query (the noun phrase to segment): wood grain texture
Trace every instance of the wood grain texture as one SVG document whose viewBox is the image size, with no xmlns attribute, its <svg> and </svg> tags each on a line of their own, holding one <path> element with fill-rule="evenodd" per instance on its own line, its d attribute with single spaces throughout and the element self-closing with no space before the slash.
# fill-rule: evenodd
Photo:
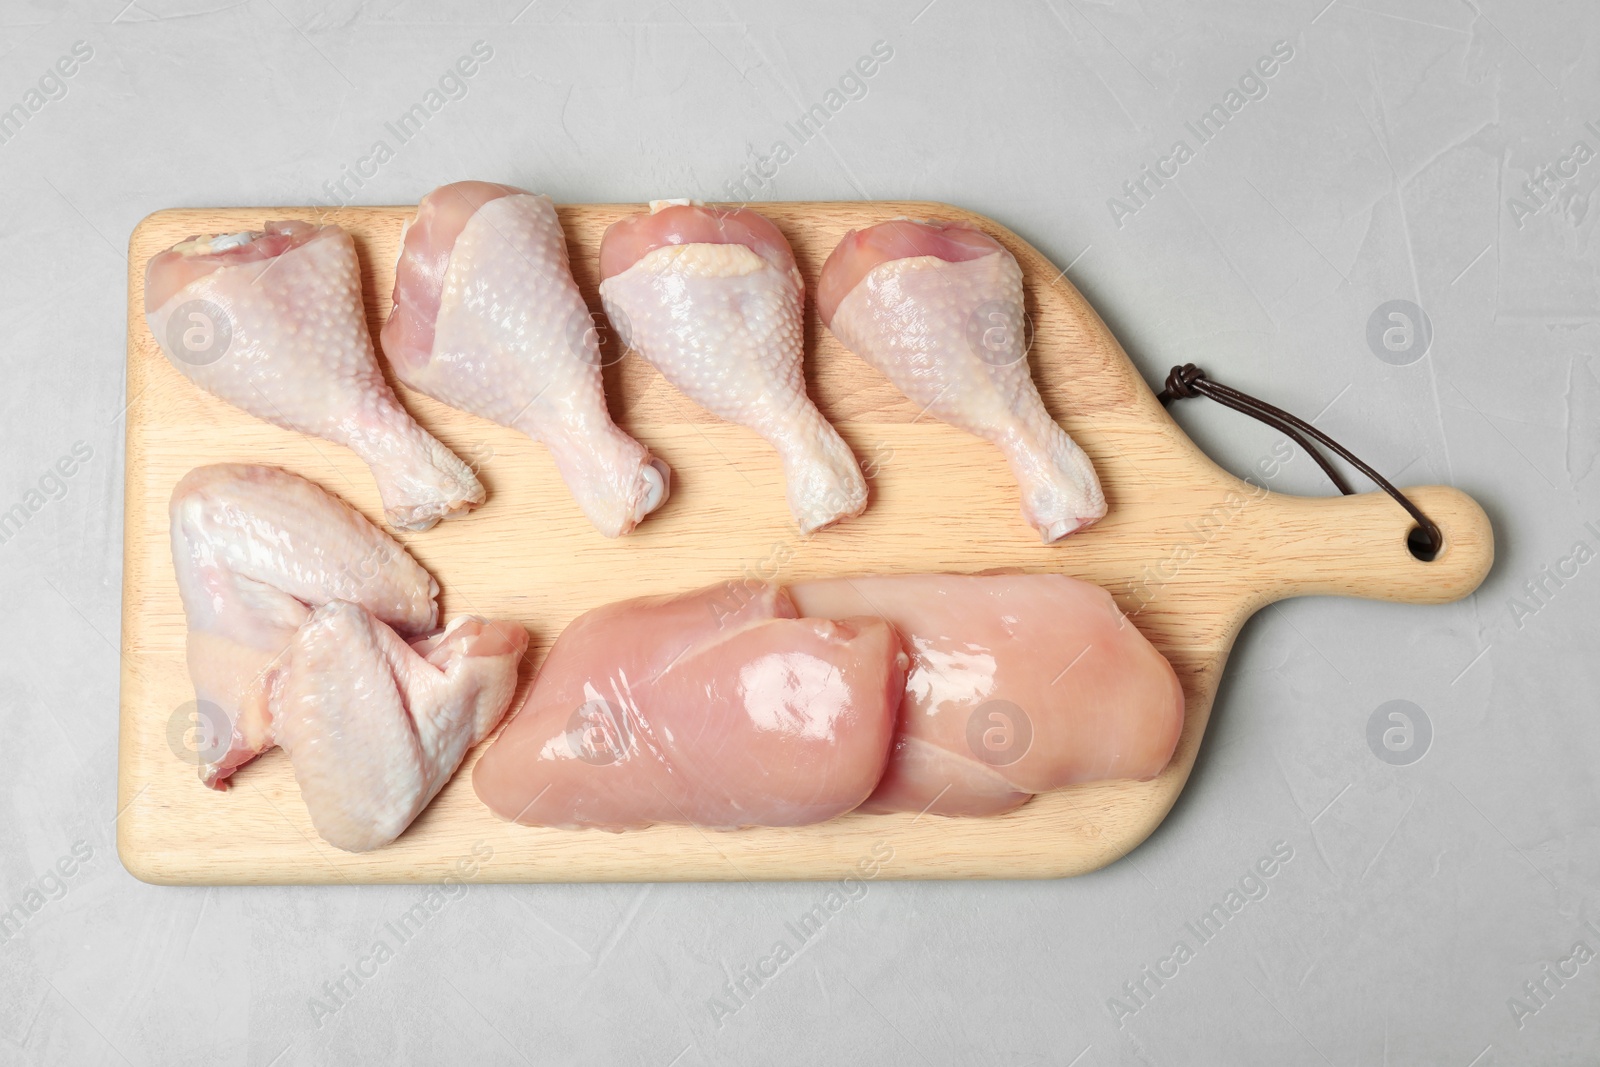
<svg viewBox="0 0 1600 1067">
<path fill-rule="evenodd" d="M 197 464 L 226 461 L 275 464 L 310 478 L 381 524 L 382 512 L 370 473 L 349 451 L 256 421 L 192 386 L 161 355 L 143 320 L 143 266 L 151 255 L 192 234 L 244 230 L 276 217 L 332 221 L 355 235 L 373 334 L 387 315 L 401 227 L 412 208 L 165 210 L 143 220 L 130 239 L 127 452 L 118 848 L 126 868 L 148 882 L 190 884 L 428 882 L 452 875 L 458 858 L 493 849 L 475 877 L 491 881 L 836 879 L 892 849 L 880 878 L 1035 878 L 1083 874 L 1127 854 L 1164 818 L 1191 772 L 1225 660 L 1244 619 L 1268 602 L 1303 594 L 1334 594 L 1438 604 L 1470 594 L 1490 568 L 1493 538 L 1484 512 L 1465 494 L 1440 486 L 1411 491 L 1447 539 L 1435 562 L 1418 562 L 1404 545 L 1411 520 L 1383 494 L 1300 499 L 1260 491 L 1214 466 L 1167 415 L 1094 311 L 1044 256 L 991 220 L 940 203 L 880 202 L 754 204 L 786 233 L 811 291 L 823 261 L 845 231 L 898 215 L 967 219 L 999 238 L 1022 263 L 1035 337 L 1031 364 L 1047 406 L 1096 462 L 1111 508 L 1105 521 L 1054 546 L 1043 546 L 1019 515 L 1016 488 L 998 451 L 921 413 L 871 367 L 841 348 L 808 307 L 807 372 L 813 397 L 871 470 L 871 504 L 863 517 L 803 539 L 790 522 L 776 454 L 751 433 L 703 414 L 641 360 L 608 347 L 607 386 L 616 420 L 673 467 L 671 500 L 626 539 L 603 540 L 576 509 L 545 450 L 526 438 L 399 387 L 402 401 L 428 429 L 480 469 L 490 500 L 471 517 L 400 538 L 441 583 L 443 617 L 465 612 L 522 621 L 534 637 L 522 688 L 562 627 L 587 608 L 626 597 L 680 591 L 743 576 L 789 581 L 825 576 L 1007 568 L 1068 574 L 1104 585 L 1177 669 L 1187 697 L 1187 722 L 1174 760 L 1156 780 L 1066 788 L 994 819 L 852 815 L 813 827 L 716 832 L 666 826 L 620 835 L 525 828 L 496 820 L 473 795 L 469 761 L 407 833 L 391 846 L 363 856 L 339 852 L 317 839 L 281 750 L 245 767 L 226 794 L 205 789 L 171 734 L 176 712 L 194 698 L 183 660 L 185 625 L 170 558 L 166 504 L 176 481 Z M 604 228 L 637 205 L 582 205 L 559 208 L 579 284 L 595 310 L 597 252 Z"/>
</svg>

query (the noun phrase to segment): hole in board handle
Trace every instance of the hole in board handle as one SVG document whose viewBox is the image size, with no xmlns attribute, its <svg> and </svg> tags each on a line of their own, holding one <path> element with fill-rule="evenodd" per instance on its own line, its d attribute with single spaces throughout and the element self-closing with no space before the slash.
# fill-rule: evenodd
<svg viewBox="0 0 1600 1067">
<path fill-rule="evenodd" d="M 1422 562 L 1432 562 L 1437 558 L 1443 547 L 1442 543 L 1436 546 L 1426 530 L 1419 526 L 1412 526 L 1409 531 L 1406 540 L 1407 547 L 1413 557 Z"/>
</svg>

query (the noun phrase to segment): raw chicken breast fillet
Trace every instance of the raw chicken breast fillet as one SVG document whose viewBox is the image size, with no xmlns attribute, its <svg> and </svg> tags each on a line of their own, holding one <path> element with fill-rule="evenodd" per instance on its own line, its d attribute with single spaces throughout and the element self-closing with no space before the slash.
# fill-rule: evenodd
<svg viewBox="0 0 1600 1067">
<path fill-rule="evenodd" d="M 890 764 L 863 812 L 924 811 L 946 815 L 988 815 L 1015 808 L 1035 794 L 1075 784 L 1112 779 L 1149 779 L 1171 760 L 1183 724 L 1184 698 L 1174 669 L 1098 586 L 1060 575 L 927 575 L 825 579 L 793 584 L 789 590 L 801 615 L 820 617 L 875 615 L 894 625 L 912 656 Z"/>
<path fill-rule="evenodd" d="M 367 327 L 356 252 L 349 234 L 335 225 L 316 226 L 303 222 L 272 222 L 262 231 L 194 238 L 151 258 L 145 276 L 146 323 L 172 365 L 206 391 L 272 424 L 348 446 L 370 466 L 378 485 L 389 524 L 419 531 L 468 511 L 484 501 L 484 490 L 470 469 L 407 414 L 378 368 Z"/>
<path fill-rule="evenodd" d="M 846 234 L 824 265 L 818 287 L 819 314 L 842 343 L 875 367 L 923 411 L 995 444 L 1003 452 L 1019 485 L 1023 515 L 1048 544 L 1105 516 L 1107 504 L 1090 459 L 1046 411 L 1029 372 L 1022 274 L 1012 254 L 991 237 L 966 224 L 895 220 Z"/>
<path fill-rule="evenodd" d="M 803 283 L 786 239 L 769 220 L 749 209 L 722 210 L 681 202 L 656 201 L 649 214 L 627 217 L 608 228 L 601 246 L 602 300 L 615 329 L 679 390 L 714 415 L 756 431 L 776 449 L 783 463 L 789 507 L 803 533 L 861 513 L 867 504 L 867 484 L 854 454 L 807 396 L 804 375 Z"/>
<path fill-rule="evenodd" d="M 469 181 L 442 186 L 425 196 L 406 231 L 396 271 L 393 312 L 380 334 L 381 344 L 398 377 L 411 387 L 454 407 L 521 431 L 548 447 L 575 501 L 598 531 L 611 538 L 624 534 L 668 498 L 668 467 L 613 423 L 605 403 L 597 332 L 570 270 L 563 231 L 550 198 L 502 185 Z"/>
<path fill-rule="evenodd" d="M 891 626 L 876 618 L 830 620 L 799 618 L 789 596 L 776 586 L 733 582 L 681 596 L 632 600 L 591 610 L 571 623 L 553 646 L 527 703 L 475 765 L 473 782 L 480 798 L 500 817 L 531 825 L 620 830 L 667 822 L 719 828 L 798 825 L 824 821 L 855 808 L 874 790 L 883 774 L 907 659 Z"/>
</svg>

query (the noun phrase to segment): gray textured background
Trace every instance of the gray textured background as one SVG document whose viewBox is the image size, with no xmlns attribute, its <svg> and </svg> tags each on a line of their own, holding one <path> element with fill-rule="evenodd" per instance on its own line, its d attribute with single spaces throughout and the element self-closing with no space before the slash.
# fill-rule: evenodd
<svg viewBox="0 0 1600 1067">
<path fill-rule="evenodd" d="M 591 7 L 551 0 L 432 6 L 418 0 L 5 2 L 0 8 L 0 108 L 19 102 L 80 39 L 94 54 L 0 149 L 0 511 L 20 501 L 77 441 L 93 456 L 0 550 L 0 908 L 45 901 L 0 947 L 0 1062 L 94 1064 L 439 1062 L 669 1064 L 854 1061 L 887 1064 L 1594 1064 L 1599 1054 L 1600 883 L 1596 619 L 1600 538 L 1597 186 L 1600 122 L 1594 5 L 1506 0 L 1064 0 L 772 6 L 677 0 Z M 426 888 L 173 889 L 144 886 L 121 870 L 114 848 L 126 236 L 144 214 L 170 205 L 303 204 L 383 138 L 395 152 L 350 200 L 400 204 L 449 179 L 502 179 L 575 202 L 728 195 L 742 168 L 783 139 L 794 157 L 749 192 L 757 199 L 929 198 L 966 205 L 1011 226 L 1065 266 L 1151 380 L 1187 359 L 1310 417 L 1402 483 L 1454 483 L 1484 502 L 1500 540 L 1496 570 L 1471 600 L 1438 609 L 1307 599 L 1267 610 L 1248 626 L 1233 655 L 1195 777 L 1166 824 L 1128 859 L 1092 876 L 1049 884 L 871 884 L 748 1001 L 721 990 L 828 892 L 818 885 L 468 887 L 329 1017 L 311 1005 Z M 1280 438 L 1240 417 L 1194 400 L 1179 416 L 1215 458 L 1245 474 Z M 409 144 L 384 130 L 480 39 L 494 56 Z M 1369 744 L 1369 719 L 1389 700 L 1408 700 L 1432 726 L 1425 757 L 1397 766 Z M 808 144 L 786 129 L 880 40 L 894 55 Z M 1293 855 L 1219 934 L 1204 945 L 1186 928 L 1277 845 Z M 1282 40 L 1293 55 L 1205 146 L 1185 130 Z M 1433 325 L 1426 352 L 1393 320 L 1398 353 L 1368 345 L 1369 319 L 1391 299 L 1420 304 Z M 1175 177 L 1126 212 L 1108 202 L 1182 138 L 1196 151 Z M 1123 990 L 1182 941 L 1193 956 L 1140 1004 Z M 1303 454 L 1273 473 L 1274 489 L 1330 492 Z"/>
</svg>

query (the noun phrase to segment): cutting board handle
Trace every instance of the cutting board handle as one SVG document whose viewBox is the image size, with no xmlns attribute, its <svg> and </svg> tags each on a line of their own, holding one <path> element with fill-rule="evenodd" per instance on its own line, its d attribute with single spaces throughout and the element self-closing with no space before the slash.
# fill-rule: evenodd
<svg viewBox="0 0 1600 1067">
<path fill-rule="evenodd" d="M 1247 509 L 1257 517 L 1249 524 L 1250 552 L 1259 564 L 1260 591 L 1272 599 L 1304 595 L 1342 595 L 1418 604 L 1444 604 L 1465 597 L 1478 587 L 1494 562 L 1493 531 L 1486 513 L 1470 496 L 1449 486 L 1406 487 L 1405 494 L 1440 527 L 1445 545 L 1431 562 L 1417 559 L 1406 540 L 1416 523 L 1384 492 L 1317 498 L 1271 494 L 1262 502 L 1268 506 Z"/>
</svg>

